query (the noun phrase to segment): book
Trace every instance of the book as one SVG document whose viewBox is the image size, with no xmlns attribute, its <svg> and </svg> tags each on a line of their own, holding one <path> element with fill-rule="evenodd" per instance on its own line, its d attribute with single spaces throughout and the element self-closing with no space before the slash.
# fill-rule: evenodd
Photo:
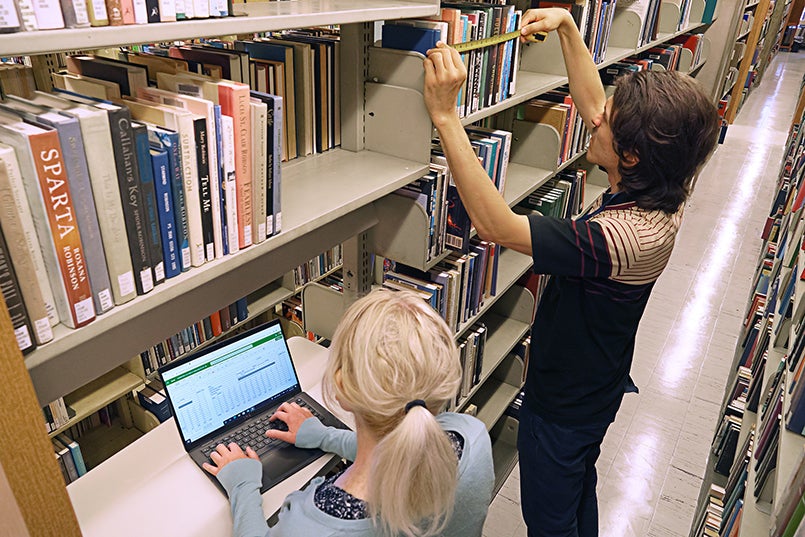
<svg viewBox="0 0 805 537">
<path fill-rule="evenodd" d="M 85 258 L 96 314 L 102 314 L 114 307 L 114 302 L 101 233 L 89 172 L 82 133 L 78 119 L 50 111 L 36 115 L 36 119 L 56 129 L 63 153 L 69 187 L 76 212 L 76 217 L 84 251 Z"/>
<path fill-rule="evenodd" d="M 9 0 L 5 0 L 0 11 L 0 33 L 14 33 L 23 30 L 22 23 L 15 4 Z"/>
<path fill-rule="evenodd" d="M 72 73 L 108 81 L 119 85 L 121 95 L 135 96 L 138 88 L 149 86 L 145 67 L 127 62 L 89 55 L 68 56 L 66 62 L 68 71 Z"/>
<path fill-rule="evenodd" d="M 64 26 L 67 28 L 83 28 L 91 26 L 88 12 L 88 6 L 84 0 L 60 0 L 62 14 L 64 21 Z"/>
<path fill-rule="evenodd" d="M 58 323 L 58 317 L 52 292 L 36 232 L 31 210 L 28 203 L 18 161 L 14 149 L 8 145 L 0 144 L 0 220 L 0 225 L 4 231 L 10 258 L 15 270 L 22 277 L 18 281 L 37 343 L 42 344 L 54 339 L 51 327 Z"/>
<path fill-rule="evenodd" d="M 107 100 L 115 100 L 121 97 L 119 85 L 113 82 L 66 72 L 51 73 L 52 83 L 54 87 L 98 99 Z"/>
<path fill-rule="evenodd" d="M 221 119 L 222 127 L 222 143 L 223 153 L 221 157 L 223 168 L 222 180 L 226 209 L 225 215 L 229 253 L 236 253 L 239 249 L 239 230 L 237 204 L 237 192 L 234 148 L 235 144 L 235 137 L 232 117 L 223 115 Z"/>
<path fill-rule="evenodd" d="M 265 240 L 267 235 L 266 219 L 267 201 L 267 167 L 268 161 L 267 148 L 267 108 L 266 103 L 252 96 L 250 103 L 251 119 L 251 144 L 252 176 L 251 189 L 252 211 L 252 241 L 255 245 Z"/>
<path fill-rule="evenodd" d="M 94 27 L 109 26 L 109 18 L 107 12 L 106 2 L 103 0 L 87 0 L 87 9 L 89 21 L 91 26 Z"/>
<path fill-rule="evenodd" d="M 137 156 L 139 182 L 143 203 L 143 212 L 145 217 L 146 237 L 150 255 L 153 274 L 154 284 L 157 285 L 165 280 L 165 274 L 158 212 L 156 190 L 154 182 L 153 167 L 150 156 L 150 144 L 146 125 L 139 122 L 131 122 Z"/>
<path fill-rule="evenodd" d="M 32 0 L 33 8 L 36 18 L 38 30 L 58 29 L 66 27 L 65 25 L 60 4 L 58 0 Z"/>
<path fill-rule="evenodd" d="M 58 437 L 52 437 L 51 441 L 60 460 L 65 466 L 69 482 L 75 481 L 79 476 L 75 462 L 71 453 L 67 446 L 61 442 Z"/>
<path fill-rule="evenodd" d="M 235 137 L 234 149 L 237 193 L 238 233 L 238 241 L 240 249 L 251 245 L 253 233 L 251 227 L 253 206 L 251 197 L 252 165 L 250 156 L 251 136 L 251 127 L 249 86 L 227 82 L 219 82 L 218 86 L 221 109 L 222 114 L 232 118 Z"/>
<path fill-rule="evenodd" d="M 79 477 L 87 473 L 87 469 L 79 444 L 65 433 L 61 433 L 55 436 L 59 441 L 69 449 L 71 455 Z"/>
<path fill-rule="evenodd" d="M 66 167 L 63 160 L 57 132 L 52 128 L 24 123 L 15 117 L 5 114 L 0 119 L 0 141 L 13 146 L 17 155 L 24 184 L 46 266 L 52 268 L 48 274 L 60 320 L 70 328 L 77 328 L 92 322 L 95 317 L 92 294 L 74 208 L 66 177 Z"/>
<path fill-rule="evenodd" d="M 83 139 L 92 191 L 114 302 L 119 305 L 136 297 L 136 290 L 131 258 L 127 245 L 126 230 L 115 162 L 107 158 L 94 158 L 98 155 L 109 155 L 114 153 L 108 111 L 70 101 L 64 97 L 38 92 L 30 100 L 35 104 L 58 110 L 60 114 L 76 118 L 79 122 Z M 93 149 L 87 152 L 88 147 Z"/>
<path fill-rule="evenodd" d="M 168 177 L 170 192 L 169 198 L 171 203 L 170 211 L 173 216 L 173 234 L 176 245 L 180 271 L 186 271 L 191 267 L 190 250 L 188 240 L 187 215 L 184 198 L 181 156 L 178 133 L 174 131 L 151 124 L 147 124 L 150 144 L 152 148 L 165 151 L 168 162 Z"/>
<path fill-rule="evenodd" d="M 18 347 L 22 353 L 26 354 L 34 350 L 36 346 L 31 325 L 15 272 L 8 254 L 8 248 L 1 229 L 0 232 L 0 289 L 11 320 Z M 0 174 L 5 166 L 0 163 Z"/>
<path fill-rule="evenodd" d="M 382 27 L 382 47 L 402 50 L 406 50 L 418 52 L 423 55 L 426 55 L 427 51 L 436 47 L 436 43 L 442 38 L 442 34 L 447 32 L 447 28 L 445 23 L 444 30 L 437 28 L 430 28 L 413 26 L 408 24 L 399 24 L 395 22 L 386 22 Z"/>
</svg>

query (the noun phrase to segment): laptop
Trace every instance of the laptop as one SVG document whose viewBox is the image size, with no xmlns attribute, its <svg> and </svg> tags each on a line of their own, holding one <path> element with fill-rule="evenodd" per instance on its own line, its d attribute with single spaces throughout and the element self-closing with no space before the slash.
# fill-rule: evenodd
<svg viewBox="0 0 805 537">
<path fill-rule="evenodd" d="M 210 461 L 209 456 L 218 444 L 235 442 L 245 449 L 249 445 L 257 452 L 263 465 L 261 494 L 324 454 L 319 449 L 303 449 L 279 440 L 266 438 L 264 434 L 268 428 L 288 429 L 279 419 L 269 423 L 269 418 L 283 402 L 295 402 L 308 409 L 326 425 L 344 429 L 349 428 L 302 390 L 280 323 L 277 319 L 165 365 L 159 371 L 184 448 L 198 466 Z M 216 478 L 202 469 L 220 490 L 224 490 Z"/>
</svg>

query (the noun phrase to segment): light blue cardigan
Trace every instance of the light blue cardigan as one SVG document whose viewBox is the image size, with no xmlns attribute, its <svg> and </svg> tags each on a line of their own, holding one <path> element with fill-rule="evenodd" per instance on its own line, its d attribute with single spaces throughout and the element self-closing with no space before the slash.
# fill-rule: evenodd
<svg viewBox="0 0 805 537">
<path fill-rule="evenodd" d="M 371 519 L 343 520 L 330 516 L 317 508 L 313 500 L 315 491 L 324 478 L 318 477 L 304 490 L 295 492 L 287 496 L 280 510 L 278 523 L 269 529 L 264 518 L 259 490 L 261 483 L 261 463 L 251 459 L 240 459 L 227 464 L 217 476 L 229 495 L 234 526 L 233 537 L 380 537 Z M 484 424 L 475 418 L 464 414 L 442 413 L 435 418 L 444 430 L 456 432 L 464 438 L 464 446 L 458 469 L 458 485 L 454 512 L 442 537 L 475 537 L 481 535 L 493 489 L 494 477 L 490 438 Z M 326 427 L 314 418 L 308 418 L 298 430 L 296 445 L 305 448 L 319 448 L 352 461 L 356 457 L 357 441 L 355 432 Z"/>
</svg>

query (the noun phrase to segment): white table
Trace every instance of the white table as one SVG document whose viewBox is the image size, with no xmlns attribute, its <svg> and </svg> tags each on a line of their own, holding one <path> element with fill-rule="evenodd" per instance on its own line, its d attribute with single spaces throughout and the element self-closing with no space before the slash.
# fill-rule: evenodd
<svg viewBox="0 0 805 537">
<path fill-rule="evenodd" d="M 232 524 L 228 500 L 183 450 L 174 420 L 169 419 L 67 487 L 84 537 L 140 537 L 144 535 L 202 537 L 226 537 L 231 535 Z M 300 337 L 291 337 L 288 343 L 303 390 L 323 404 L 321 393 L 321 380 L 329 354 L 327 349 Z M 334 455 L 327 454 L 263 494 L 263 510 L 267 518 L 277 511 L 288 494 L 303 487 L 323 468 L 333 460 Z M 354 417 L 341 409 L 329 407 L 330 411 L 354 429 Z"/>
</svg>

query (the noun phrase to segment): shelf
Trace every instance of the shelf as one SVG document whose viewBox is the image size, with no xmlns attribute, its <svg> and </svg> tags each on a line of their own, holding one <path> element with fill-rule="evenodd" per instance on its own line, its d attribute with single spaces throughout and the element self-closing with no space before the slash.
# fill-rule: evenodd
<svg viewBox="0 0 805 537">
<path fill-rule="evenodd" d="M 504 416 L 495 426 L 491 432 L 492 439 L 492 454 L 494 469 L 495 483 L 493 491 L 493 497 L 495 496 L 518 463 L 517 436 L 519 423 L 516 419 L 510 416 Z"/>
<path fill-rule="evenodd" d="M 210 37 L 326 25 L 356 23 L 392 19 L 433 16 L 438 14 L 439 2 L 423 0 L 306 0 L 285 2 L 272 1 L 236 5 L 235 10 L 238 16 L 221 18 L 197 19 L 175 22 L 74 29 L 48 30 L 30 32 L 30 39 L 23 38 L 22 33 L 0 34 L 0 56 L 17 56 L 64 51 L 87 50 L 133 44 L 180 40 L 203 36 Z"/>
<path fill-rule="evenodd" d="M 187 326 L 248 294 L 329 248 L 368 229 L 377 222 L 372 202 L 423 175 L 428 165 L 367 151 L 357 152 L 336 149 L 327 153 L 294 161 L 284 166 L 282 172 L 284 229 L 279 235 L 237 253 L 192 269 L 157 287 L 154 291 L 115 308 L 79 330 L 71 330 L 61 325 L 54 328 L 55 340 L 37 349 L 25 359 L 41 404 L 45 404 L 91 381 L 99 370 L 108 370 Z"/>
<path fill-rule="evenodd" d="M 473 400 L 478 407 L 477 418 L 485 424 L 489 431 L 495 424 L 509 405 L 521 390 L 521 386 L 515 386 L 494 378 L 491 378 L 484 383 L 475 395 Z"/>
<path fill-rule="evenodd" d="M 483 321 L 486 325 L 488 330 L 488 336 L 484 351 L 483 364 L 479 382 L 469 391 L 467 395 L 456 407 L 460 413 L 464 408 L 487 381 L 495 370 L 509 354 L 514 347 L 530 330 L 530 324 L 513 320 L 493 313 L 490 313 L 484 316 Z"/>
<path fill-rule="evenodd" d="M 125 395 L 143 384 L 143 379 L 121 367 L 117 367 L 65 397 L 65 403 L 75 411 L 76 415 L 64 425 L 48 434 L 52 437 L 68 429 L 93 413 Z"/>
<path fill-rule="evenodd" d="M 461 325 L 456 335 L 459 336 L 468 329 L 482 317 L 492 306 L 495 302 L 503 296 L 506 292 L 525 272 L 529 270 L 533 262 L 531 257 L 520 253 L 510 249 L 504 249 L 500 255 L 498 272 L 497 291 L 496 295 L 485 300 L 484 306 L 479 313 Z"/>
<path fill-rule="evenodd" d="M 461 120 L 462 124 L 466 126 L 485 118 L 506 110 L 549 91 L 559 87 L 567 83 L 567 77 L 559 75 L 520 70 L 517 75 L 516 88 L 516 93 L 512 96 L 505 100 L 467 116 Z"/>
<path fill-rule="evenodd" d="M 537 168 L 512 162 L 509 163 L 504 194 L 504 198 L 507 204 L 511 207 L 516 205 L 531 193 L 532 193 L 560 171 L 571 166 L 586 154 L 586 150 L 578 153 L 563 163 L 554 171 Z"/>
</svg>

